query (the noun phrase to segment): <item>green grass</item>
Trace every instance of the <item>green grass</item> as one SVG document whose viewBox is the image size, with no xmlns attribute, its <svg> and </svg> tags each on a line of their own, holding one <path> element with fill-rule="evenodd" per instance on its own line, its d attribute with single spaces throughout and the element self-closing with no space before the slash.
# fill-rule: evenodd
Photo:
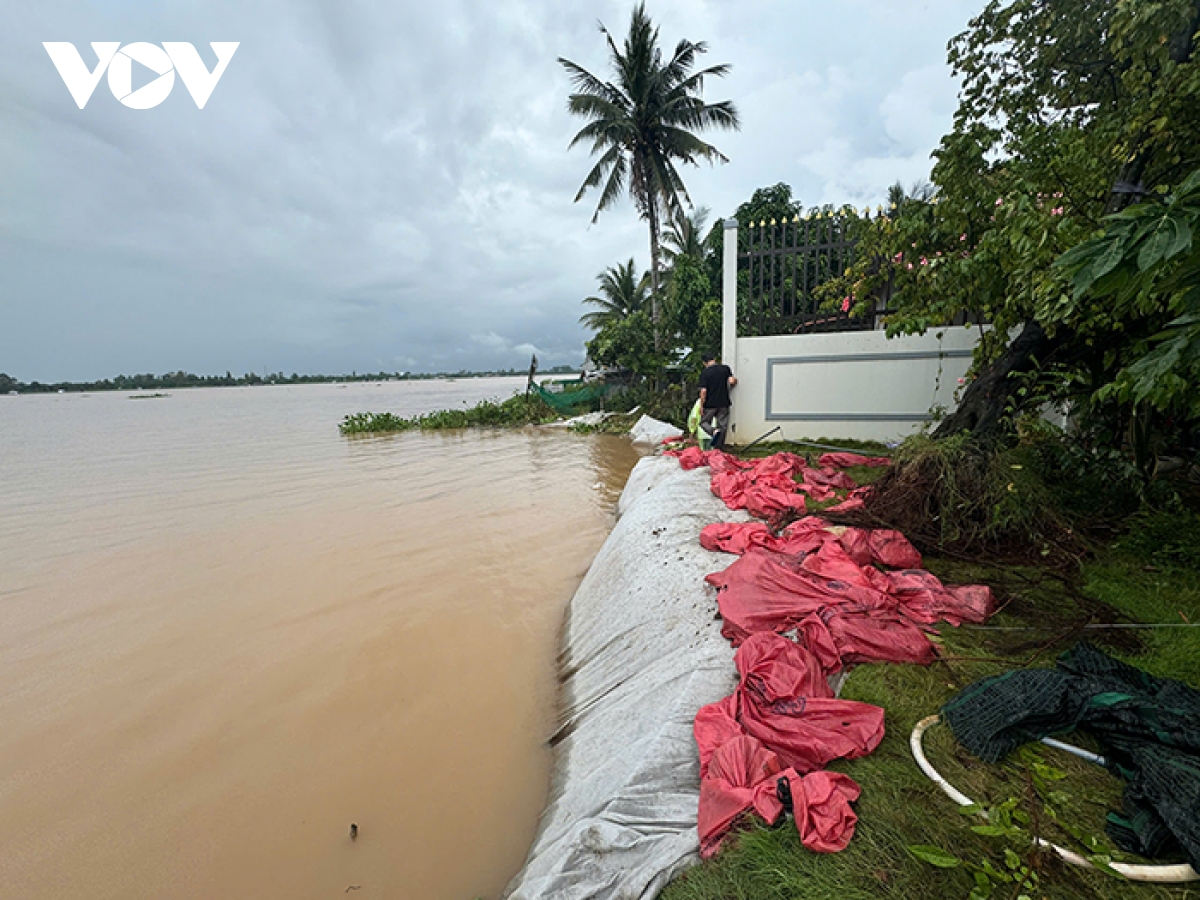
<svg viewBox="0 0 1200 900">
<path fill-rule="evenodd" d="M 748 451 L 734 451 L 749 458 L 759 458 L 785 451 L 808 457 L 813 464 L 823 454 L 830 451 L 811 445 L 816 444 L 835 447 L 869 456 L 891 456 L 895 450 L 880 442 L 840 438 L 826 438 L 822 437 L 808 443 L 785 441 L 765 441 L 756 445 Z"/>
<path fill-rule="evenodd" d="M 1006 847 L 1019 853 L 1040 875 L 1033 897 L 1059 900 L 1200 898 L 1200 883 L 1169 887 L 1137 884 L 1063 865 L 1053 858 L 1033 855 L 1026 840 L 981 837 L 968 828 L 980 820 L 964 815 L 916 767 L 907 744 L 914 723 L 936 711 L 963 686 L 1020 665 L 1051 665 L 1056 654 L 1084 636 L 1118 657 L 1157 674 L 1200 685 L 1200 629 L 1078 630 L 1086 621 L 1200 622 L 1200 574 L 1187 553 L 1162 548 L 1179 535 L 1179 548 L 1187 548 L 1195 517 L 1175 515 L 1142 519 L 1125 539 L 1084 567 L 1080 594 L 1052 575 L 1035 569 L 1000 568 L 946 559 L 926 559 L 929 568 L 949 583 L 980 581 L 992 584 L 1005 607 L 987 624 L 1027 630 L 942 627 L 944 661 L 925 667 L 881 664 L 856 667 L 849 677 L 842 696 L 879 705 L 886 710 L 887 735 L 874 755 L 830 766 L 853 777 L 862 786 L 857 833 L 847 850 L 837 854 L 814 854 L 804 849 L 791 822 L 775 829 L 754 825 L 728 841 L 719 856 L 679 876 L 663 893 L 664 900 L 760 900 L 790 898 L 821 900 L 967 898 L 974 881 L 963 868 L 938 869 L 911 856 L 908 845 L 935 845 L 977 865 L 986 859 L 1003 871 Z M 1018 797 L 1023 808 L 1040 815 L 1043 805 L 1032 792 L 1027 767 L 1015 756 L 997 766 L 983 765 L 957 746 L 946 728 L 937 725 L 925 736 L 928 758 L 952 784 L 984 805 Z M 1065 794 L 1056 808 L 1061 821 L 1071 823 L 1077 835 L 1090 836 L 1122 860 L 1103 831 L 1106 811 L 1119 808 L 1122 783 L 1105 771 L 1054 749 L 1040 747 L 1039 756 L 1068 776 L 1054 786 Z M 1046 837 L 1086 855 L 1086 847 L 1059 826 L 1042 821 L 1037 828 Z M 994 898 L 1015 898 L 1019 892 L 1009 884 L 996 889 Z M 1067 739 L 1087 746 L 1085 735 Z"/>
</svg>

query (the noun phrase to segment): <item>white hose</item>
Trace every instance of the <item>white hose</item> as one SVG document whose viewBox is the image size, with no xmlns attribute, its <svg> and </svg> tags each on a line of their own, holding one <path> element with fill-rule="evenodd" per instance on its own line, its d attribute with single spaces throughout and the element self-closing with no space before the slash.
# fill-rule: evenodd
<svg viewBox="0 0 1200 900">
<path fill-rule="evenodd" d="M 1200 876 L 1189 864 L 1155 865 L 1142 865 L 1113 862 L 1108 865 L 1124 877 L 1134 881 L 1165 883 L 1180 883 L 1200 880 Z M 957 804 L 961 806 L 975 805 L 974 801 L 946 781 L 929 762 L 923 750 L 922 739 L 926 730 L 940 721 L 940 716 L 935 714 L 918 722 L 910 737 L 910 746 L 915 760 L 922 771 Z M 1041 838 L 1035 838 L 1035 843 L 1039 846 L 1052 850 L 1067 863 L 1085 868 L 1094 868 L 1093 864 L 1078 854 Z"/>
<path fill-rule="evenodd" d="M 1057 740 L 1049 737 L 1043 737 L 1040 742 L 1051 747 L 1059 749 L 1099 766 L 1103 767 L 1107 767 L 1107 762 L 1104 757 L 1078 747 Z"/>
</svg>

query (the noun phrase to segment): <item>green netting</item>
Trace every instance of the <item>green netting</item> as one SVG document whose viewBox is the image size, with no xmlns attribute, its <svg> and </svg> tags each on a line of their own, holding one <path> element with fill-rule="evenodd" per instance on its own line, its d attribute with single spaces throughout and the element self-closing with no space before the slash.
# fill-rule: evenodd
<svg viewBox="0 0 1200 900">
<path fill-rule="evenodd" d="M 591 385 L 569 386 L 560 392 L 553 392 L 545 390 L 542 386 L 535 383 L 534 388 L 540 398 L 556 412 L 565 413 L 571 412 L 604 396 L 609 392 L 609 386 L 604 384 Z"/>
<path fill-rule="evenodd" d="M 1155 677 L 1111 657 L 1083 642 L 1061 656 L 1055 669 L 1021 669 L 981 681 L 965 689 L 944 707 L 942 715 L 960 743 L 987 763 L 997 761 L 1020 744 L 1078 728 L 1090 732 L 1100 743 L 1110 768 L 1127 781 L 1123 814 L 1109 813 L 1107 831 L 1119 847 L 1154 858 L 1182 849 L 1192 866 L 1200 872 L 1200 691 L 1178 681 Z"/>
</svg>

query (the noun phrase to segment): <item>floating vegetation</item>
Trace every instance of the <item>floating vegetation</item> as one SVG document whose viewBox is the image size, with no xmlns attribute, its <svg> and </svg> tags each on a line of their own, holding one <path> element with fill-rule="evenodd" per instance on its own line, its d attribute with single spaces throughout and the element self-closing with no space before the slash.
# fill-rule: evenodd
<svg viewBox="0 0 1200 900">
<path fill-rule="evenodd" d="M 505 401 L 485 400 L 472 407 L 454 410 L 443 410 L 426 413 L 412 418 L 406 418 L 390 413 L 359 413 L 346 416 L 338 426 L 343 435 L 391 433 L 413 430 L 441 430 L 480 427 L 502 428 L 541 424 L 556 420 L 560 417 L 536 395 L 517 394 Z"/>
</svg>

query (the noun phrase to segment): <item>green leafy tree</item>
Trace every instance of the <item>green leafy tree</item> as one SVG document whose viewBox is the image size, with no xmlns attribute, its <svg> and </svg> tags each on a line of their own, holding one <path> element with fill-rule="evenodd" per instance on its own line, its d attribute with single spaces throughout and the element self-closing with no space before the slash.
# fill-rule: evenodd
<svg viewBox="0 0 1200 900">
<path fill-rule="evenodd" d="M 599 308 L 580 317 L 580 323 L 595 330 L 599 330 L 612 323 L 629 317 L 645 308 L 648 290 L 648 279 L 645 274 L 638 276 L 632 257 L 628 262 L 610 267 L 598 276 L 599 286 L 598 295 L 585 298 L 583 302 Z"/>
<path fill-rule="evenodd" d="M 643 378 L 657 377 L 665 362 L 664 357 L 654 348 L 654 334 L 648 314 L 643 310 L 626 317 L 607 322 L 587 345 L 587 356 L 601 366 L 626 369 Z"/>
<path fill-rule="evenodd" d="M 949 60 L 963 86 L 953 128 L 935 153 L 932 196 L 909 197 L 871 225 L 850 274 L 833 288 L 859 300 L 888 282 L 898 312 L 888 321 L 891 332 L 918 333 L 965 317 L 993 325 L 980 346 L 977 377 L 969 384 L 955 413 L 940 423 L 939 436 L 966 430 L 986 439 L 1002 436 L 1014 410 L 1032 408 L 1054 395 L 1098 405 L 1119 397 L 1107 389 L 1132 365 L 1172 314 L 1164 295 L 1111 307 L 1072 285 L 1069 272 L 1054 261 L 1103 229 L 1102 220 L 1142 197 L 1167 193 L 1200 165 L 1200 67 L 1195 54 L 1200 17 L 1200 0 L 992 0 L 950 46 Z M 1030 391 L 1030 373 L 1052 373 Z"/>
<path fill-rule="evenodd" d="M 669 263 L 664 315 L 667 327 L 676 346 L 688 348 L 688 354 L 682 361 L 686 367 L 698 370 L 702 364 L 702 357 L 719 349 L 721 338 L 721 299 L 715 289 L 720 277 L 720 261 L 713 236 L 721 232 L 716 228 L 705 235 L 709 210 L 701 206 L 690 214 L 679 214 L 672 221 L 664 237 L 663 252 Z"/>
<path fill-rule="evenodd" d="M 577 202 L 591 189 L 599 189 L 600 195 L 593 221 L 628 192 L 649 229 L 652 312 L 656 345 L 661 314 L 659 298 L 660 222 L 676 214 L 689 198 L 676 164 L 727 161 L 715 147 L 699 138 L 696 133 L 711 129 L 737 129 L 740 121 L 732 102 L 705 103 L 702 96 L 705 78 L 725 76 L 731 67 L 722 64 L 696 70 L 696 62 L 707 50 L 707 44 L 681 40 L 668 58 L 659 47 L 658 31 L 647 14 L 642 2 L 632 12 L 628 33 L 621 47 L 601 24 L 608 46 L 612 80 L 605 81 L 568 59 L 558 59 L 569 74 L 575 90 L 568 99 L 568 111 L 588 121 L 569 145 L 590 144 L 591 154 L 600 156 L 574 197 Z"/>
<path fill-rule="evenodd" d="M 1067 252 L 1056 265 L 1071 278 L 1076 298 L 1100 303 L 1114 321 L 1143 320 L 1162 323 L 1160 329 L 1136 340 L 1131 353 L 1113 381 L 1101 389 L 1101 396 L 1193 418 L 1200 418 L 1200 285 L 1200 175 L 1198 169 L 1172 195 L 1159 202 L 1140 203 L 1108 218 L 1104 233 Z"/>
<path fill-rule="evenodd" d="M 704 355 L 718 351 L 721 339 L 721 302 L 714 292 L 702 258 L 691 255 L 676 256 L 666 303 L 666 321 L 675 340 L 690 349 L 689 357 L 684 363 L 698 370 Z"/>
<path fill-rule="evenodd" d="M 804 205 L 793 199 L 791 186 L 781 182 L 770 187 L 756 189 L 749 200 L 739 205 L 735 213 L 735 217 L 741 227 L 753 223 L 775 220 L 782 221 L 801 216 L 804 212 Z"/>
</svg>

